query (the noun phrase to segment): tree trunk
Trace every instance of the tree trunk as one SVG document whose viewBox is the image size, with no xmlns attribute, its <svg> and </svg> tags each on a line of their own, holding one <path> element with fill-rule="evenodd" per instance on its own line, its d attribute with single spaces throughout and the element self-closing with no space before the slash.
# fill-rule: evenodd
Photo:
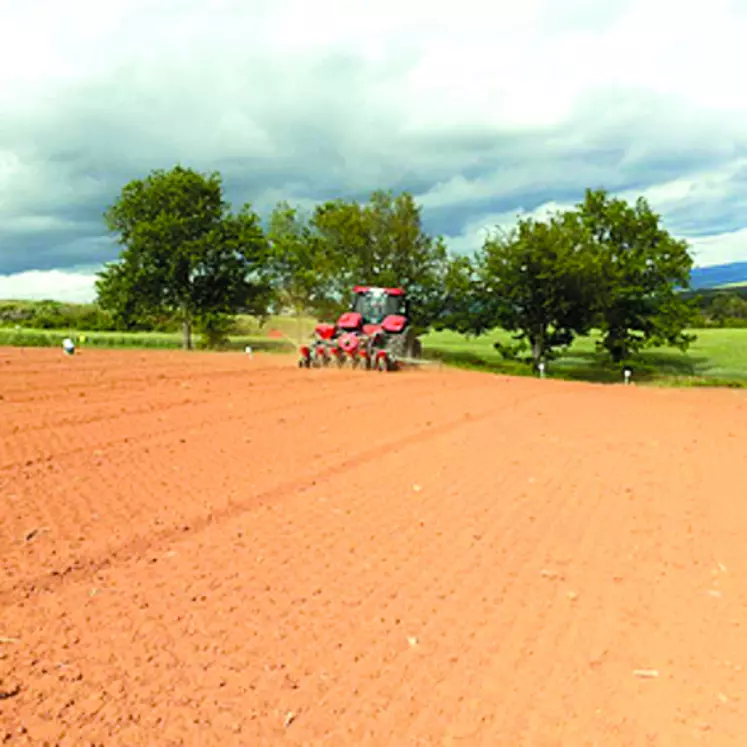
<svg viewBox="0 0 747 747">
<path fill-rule="evenodd" d="M 545 350 L 545 345 L 546 331 L 543 329 L 537 329 L 530 338 L 532 350 L 532 363 L 535 371 L 539 370 L 539 365 L 544 356 Z"/>
<path fill-rule="evenodd" d="M 541 342 L 537 339 L 535 339 L 532 344 L 532 354 L 533 366 L 535 370 L 538 370 L 542 357 L 543 352 Z"/>
<path fill-rule="evenodd" d="M 628 352 L 626 342 L 626 332 L 618 328 L 611 328 L 608 333 L 606 343 L 607 349 L 615 363 L 620 363 L 628 356 Z"/>
<path fill-rule="evenodd" d="M 192 350 L 192 331 L 191 320 L 188 315 L 185 315 L 182 326 L 183 340 L 183 350 Z"/>
</svg>

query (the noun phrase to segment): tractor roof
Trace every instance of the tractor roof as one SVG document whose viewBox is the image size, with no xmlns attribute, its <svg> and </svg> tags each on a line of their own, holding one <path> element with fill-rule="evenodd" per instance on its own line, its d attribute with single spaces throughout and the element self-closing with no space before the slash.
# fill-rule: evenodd
<svg viewBox="0 0 747 747">
<path fill-rule="evenodd" d="M 393 287 L 389 288 L 385 288 L 372 286 L 355 286 L 352 291 L 357 294 L 364 294 L 370 291 L 383 291 L 390 295 L 404 295 L 404 290 L 401 288 L 397 288 Z"/>
</svg>

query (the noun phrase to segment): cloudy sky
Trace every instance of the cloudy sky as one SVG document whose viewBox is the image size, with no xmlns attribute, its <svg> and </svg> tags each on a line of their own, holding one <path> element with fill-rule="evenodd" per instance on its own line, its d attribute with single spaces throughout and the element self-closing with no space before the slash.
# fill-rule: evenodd
<svg viewBox="0 0 747 747">
<path fill-rule="evenodd" d="M 25 296 L 81 300 L 91 298 L 93 273 L 117 254 L 100 216 L 128 180 L 177 163 L 223 173 L 228 195 L 236 206 L 248 200 L 264 214 L 281 198 L 304 205 L 335 196 L 363 198 L 375 188 L 407 189 L 417 195 L 430 231 L 443 234 L 455 251 L 471 251 L 481 243 L 486 227 L 514 222 L 516 215 L 570 205 L 580 200 L 586 187 L 602 187 L 629 198 L 646 195 L 670 231 L 691 241 L 698 266 L 747 259 L 747 60 L 747 0 L 527 0 L 507 2 L 416 0 L 98 0 L 0 0 L 0 298 Z"/>
</svg>

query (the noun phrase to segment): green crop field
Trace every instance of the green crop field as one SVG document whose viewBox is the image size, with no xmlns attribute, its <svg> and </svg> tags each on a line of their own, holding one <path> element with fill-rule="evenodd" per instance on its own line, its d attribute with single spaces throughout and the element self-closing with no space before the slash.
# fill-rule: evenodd
<svg viewBox="0 0 747 747">
<path fill-rule="evenodd" d="M 175 333 L 145 332 L 95 332 L 56 330 L 15 329 L 0 328 L 0 346 L 39 347 L 61 346 L 64 337 L 71 337 L 82 350 L 87 347 L 104 348 L 179 349 L 182 344 L 181 334 Z M 238 335 L 230 337 L 226 346 L 227 350 L 243 350 L 248 344 L 257 350 L 265 350 L 286 352 L 293 349 L 292 343 L 284 339 L 274 339 L 264 335 Z M 199 335 L 194 335 L 194 343 L 198 346 L 200 339 Z"/>
<path fill-rule="evenodd" d="M 0 346 L 48 347 L 60 346 L 64 337 L 71 337 L 82 347 L 166 349 L 178 349 L 183 345 L 180 332 L 124 332 L 92 331 L 69 329 L 39 329 L 20 327 L 0 327 Z M 230 335 L 225 349 L 242 350 L 248 345 L 258 350 L 288 351 L 293 349 L 297 340 L 307 338 L 312 332 L 315 322 L 309 318 L 270 317 L 263 323 L 251 317 L 239 316 L 236 320 L 235 334 Z M 199 346 L 201 335 L 193 334 L 194 345 Z"/>
<path fill-rule="evenodd" d="M 657 349 L 644 352 L 634 367 L 634 381 L 662 385 L 747 387 L 747 329 L 703 329 L 693 331 L 699 338 L 685 355 L 676 349 Z M 424 356 L 450 365 L 518 375 L 529 375 L 530 371 L 524 363 L 504 360 L 493 346 L 494 341 L 511 342 L 508 333 L 499 330 L 477 338 L 469 338 L 450 332 L 431 332 L 423 337 Z M 181 336 L 177 333 L 136 332 L 94 332 L 58 330 L 15 329 L 0 327 L 0 346 L 60 346 L 65 336 L 72 336 L 81 347 L 175 349 L 181 347 Z M 297 341 L 309 337 L 315 321 L 305 318 L 300 320 L 284 317 L 273 317 L 262 324 L 248 316 L 237 319 L 237 334 L 230 337 L 226 347 L 230 350 L 243 350 L 248 344 L 258 351 L 293 352 Z M 606 382 L 620 381 L 620 367 L 609 364 L 595 349 L 596 337 L 578 339 L 564 356 L 548 365 L 547 376 L 567 379 Z M 199 335 L 195 335 L 195 344 L 199 345 Z"/>
</svg>

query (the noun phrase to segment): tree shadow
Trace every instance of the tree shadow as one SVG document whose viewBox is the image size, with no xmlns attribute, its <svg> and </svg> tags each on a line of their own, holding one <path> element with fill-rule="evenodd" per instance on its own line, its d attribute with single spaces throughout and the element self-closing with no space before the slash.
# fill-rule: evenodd
<svg viewBox="0 0 747 747">
<path fill-rule="evenodd" d="M 439 361 L 447 365 L 474 370 L 522 376 L 528 376 L 532 375 L 531 367 L 518 361 L 502 360 L 494 355 L 484 356 L 469 350 L 458 350 L 436 349 L 430 348 L 423 351 L 424 359 Z"/>
<path fill-rule="evenodd" d="M 677 351 L 655 351 L 644 351 L 638 358 L 629 365 L 634 379 L 640 381 L 651 381 L 665 377 L 692 377 L 700 375 L 710 359 L 703 356 L 695 356 Z M 622 381 L 624 365 L 612 361 L 606 354 L 594 351 L 573 351 L 553 363 L 571 378 L 589 381 L 613 382 Z"/>
<path fill-rule="evenodd" d="M 571 351 L 549 363 L 547 369 L 547 377 L 595 383 L 615 384 L 624 381 L 623 365 L 612 362 L 606 354 L 595 351 Z M 709 358 L 670 351 L 645 351 L 630 367 L 634 381 L 645 383 L 664 378 L 692 378 L 701 376 Z M 510 375 L 536 376 L 529 363 L 509 359 L 502 359 L 496 354 L 483 355 L 471 350 L 430 349 L 424 352 L 425 357 L 459 367 Z"/>
</svg>

